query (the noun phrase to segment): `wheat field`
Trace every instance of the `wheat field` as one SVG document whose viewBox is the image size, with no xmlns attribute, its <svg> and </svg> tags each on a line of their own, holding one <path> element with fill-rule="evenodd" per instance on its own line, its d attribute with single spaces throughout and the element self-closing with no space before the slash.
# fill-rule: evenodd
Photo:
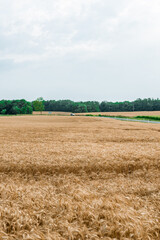
<svg viewBox="0 0 160 240">
<path fill-rule="evenodd" d="M 58 116 L 17 116 L 13 117 L 0 117 L 0 240 L 81 240 L 96 240 L 100 239 L 109 240 L 120 240 L 160 240 L 160 125 L 130 122 L 124 122 L 105 118 Z"/>
</svg>

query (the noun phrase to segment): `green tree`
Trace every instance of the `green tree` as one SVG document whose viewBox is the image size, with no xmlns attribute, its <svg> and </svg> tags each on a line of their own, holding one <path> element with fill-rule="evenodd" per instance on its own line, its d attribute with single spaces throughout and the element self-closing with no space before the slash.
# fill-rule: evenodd
<svg viewBox="0 0 160 240">
<path fill-rule="evenodd" d="M 87 107 L 85 104 L 80 103 L 76 103 L 72 112 L 79 113 L 88 112 Z"/>
<path fill-rule="evenodd" d="M 11 109 L 11 114 L 16 114 L 14 115 L 19 114 L 20 114 L 20 108 L 19 107 L 15 105 L 15 107 L 14 105 Z"/>
<path fill-rule="evenodd" d="M 42 111 L 44 111 L 44 101 L 42 97 L 38 98 L 33 102 L 33 107 L 34 111 L 40 111 L 42 115 Z"/>
<path fill-rule="evenodd" d="M 6 109 L 3 109 L 1 112 L 2 115 L 5 115 L 6 113 Z"/>
</svg>

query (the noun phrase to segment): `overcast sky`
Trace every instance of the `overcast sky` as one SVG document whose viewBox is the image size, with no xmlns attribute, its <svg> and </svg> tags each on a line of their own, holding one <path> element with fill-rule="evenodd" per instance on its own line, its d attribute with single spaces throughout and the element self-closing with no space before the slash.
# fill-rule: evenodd
<svg viewBox="0 0 160 240">
<path fill-rule="evenodd" d="M 0 0 L 0 99 L 17 99 L 24 98 L 28 100 L 33 100 L 41 96 L 45 99 L 97 100 L 99 101 L 104 100 L 112 101 L 123 100 L 133 100 L 139 97 L 143 98 L 147 97 L 156 98 L 160 97 L 160 0 L 48 0 Z"/>
</svg>

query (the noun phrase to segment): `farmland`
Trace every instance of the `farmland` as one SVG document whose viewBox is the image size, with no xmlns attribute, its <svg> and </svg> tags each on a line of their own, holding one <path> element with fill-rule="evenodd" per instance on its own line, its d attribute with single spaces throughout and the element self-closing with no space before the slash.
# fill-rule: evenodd
<svg viewBox="0 0 160 240">
<path fill-rule="evenodd" d="M 117 121 L 112 119 L 88 117 L 52 116 L 35 116 L 16 116 L 0 118 L 0 169 L 0 239 L 15 240 L 25 239 L 30 240 L 96 240 L 100 239 L 111 240 L 130 240 L 160 240 L 160 125 Z"/>
</svg>

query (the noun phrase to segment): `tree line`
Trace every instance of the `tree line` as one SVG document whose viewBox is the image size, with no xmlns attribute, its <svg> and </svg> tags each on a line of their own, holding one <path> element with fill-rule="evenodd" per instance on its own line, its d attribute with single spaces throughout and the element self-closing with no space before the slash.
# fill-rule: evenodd
<svg viewBox="0 0 160 240">
<path fill-rule="evenodd" d="M 53 100 L 48 101 L 44 101 L 44 109 L 47 111 L 57 111 L 72 112 L 76 113 L 87 112 L 120 112 L 141 111 L 160 111 L 160 99 L 152 99 L 150 98 L 146 99 L 142 99 L 138 98 L 140 99 L 133 101 L 116 102 L 112 102 L 104 101 L 100 103 L 96 101 L 78 102 L 74 102 L 70 100 L 61 100 L 57 101 Z"/>
<path fill-rule="evenodd" d="M 26 114 L 32 114 L 33 110 L 32 103 L 25 101 L 27 100 L 22 99 L 20 100 L 1 100 L 0 103 L 0 114 L 4 115 L 8 114 L 7 115 Z"/>
<path fill-rule="evenodd" d="M 139 99 L 129 102 L 131 101 L 118 102 L 112 103 L 114 102 L 109 102 L 103 101 L 100 105 L 101 112 L 122 112 L 139 111 L 160 111 L 160 99 L 153 99 L 149 98 L 145 99 L 140 99 L 139 97 Z"/>
<path fill-rule="evenodd" d="M 44 101 L 44 107 L 46 111 L 56 111 L 71 112 L 75 113 L 90 112 L 100 112 L 100 106 L 99 102 L 94 101 L 80 102 L 76 102 L 69 100 L 62 100 L 54 101 L 56 100 L 52 100 L 48 101 Z"/>
<path fill-rule="evenodd" d="M 47 101 L 42 98 L 39 98 L 32 102 L 29 102 L 23 99 L 21 100 L 1 100 L 0 103 L 0 114 L 10 114 L 14 115 L 19 114 L 32 114 L 33 111 L 56 111 L 71 112 L 75 113 L 100 112 L 118 112 L 139 111 L 160 111 L 160 99 L 150 99 L 152 98 L 144 99 L 140 99 L 140 98 L 134 101 L 114 102 L 112 102 L 104 101 L 100 103 L 98 101 L 94 101 L 76 102 L 69 100 L 47 100 Z"/>
</svg>

